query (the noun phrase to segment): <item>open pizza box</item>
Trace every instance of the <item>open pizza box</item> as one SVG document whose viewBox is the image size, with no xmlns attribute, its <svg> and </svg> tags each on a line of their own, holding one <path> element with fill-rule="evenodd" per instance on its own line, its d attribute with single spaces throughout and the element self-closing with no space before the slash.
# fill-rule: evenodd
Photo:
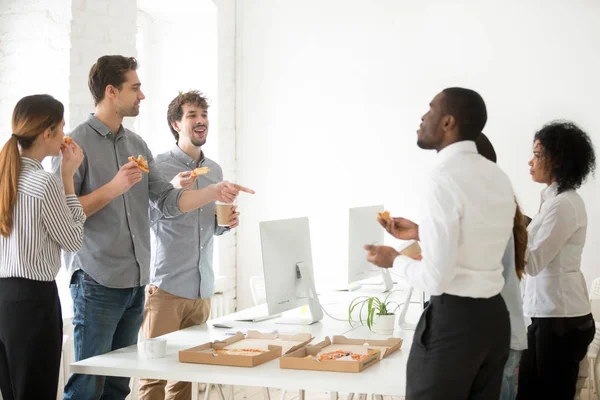
<svg viewBox="0 0 600 400">
<path fill-rule="evenodd" d="M 235 335 L 224 340 L 216 341 L 208 343 L 188 349 L 179 352 L 179 362 L 246 367 L 253 367 L 277 358 L 284 354 L 294 351 L 308 344 L 314 338 L 309 334 L 293 334 L 261 333 L 257 331 L 249 330 L 246 335 L 240 332 Z"/>
<path fill-rule="evenodd" d="M 280 368 L 340 372 L 360 372 L 384 358 L 388 356 L 400 348 L 402 344 L 402 339 L 394 338 L 383 340 L 350 339 L 343 336 L 333 336 L 330 340 L 328 336 L 324 341 L 314 345 L 309 345 L 292 351 L 280 358 Z M 327 359 L 329 354 L 342 354 L 344 353 L 349 354 L 336 359 Z"/>
</svg>

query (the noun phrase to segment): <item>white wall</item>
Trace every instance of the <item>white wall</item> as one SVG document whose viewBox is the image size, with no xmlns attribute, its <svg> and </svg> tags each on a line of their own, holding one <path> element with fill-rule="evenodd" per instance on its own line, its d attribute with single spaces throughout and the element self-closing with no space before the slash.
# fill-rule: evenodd
<svg viewBox="0 0 600 400">
<path fill-rule="evenodd" d="M 529 215 L 536 212 L 542 187 L 529 181 L 528 164 L 534 131 L 553 118 L 572 118 L 591 134 L 596 146 L 600 146 L 597 94 L 600 90 L 600 54 L 598 50 L 600 3 L 593 1 L 453 1 L 410 1 L 308 0 L 301 2 L 284 2 L 276 0 L 245 0 L 237 2 L 238 34 L 237 131 L 238 181 L 257 190 L 255 197 L 242 196 L 239 201 L 244 221 L 238 231 L 238 308 L 250 306 L 249 276 L 262 274 L 258 221 L 308 215 L 311 219 L 311 231 L 317 286 L 344 280 L 348 207 L 382 203 L 395 215 L 418 218 L 419 183 L 430 166 L 434 154 L 417 149 L 415 131 L 433 96 L 447 86 L 462 86 L 477 89 L 488 103 L 489 119 L 485 131 L 496 146 L 500 165 L 509 175 L 523 207 Z M 581 191 L 588 208 L 589 224 L 583 269 L 589 282 L 599 274 L 600 244 L 599 182 L 592 180 Z"/>
<path fill-rule="evenodd" d="M 167 124 L 167 109 L 169 104 L 177 95 L 179 91 L 199 90 L 209 97 L 210 102 L 209 115 L 211 125 L 208 139 L 204 149 L 208 157 L 218 161 L 217 142 L 218 121 L 217 94 L 217 25 L 216 8 L 212 0 L 178 0 L 168 3 L 156 2 L 152 0 L 141 0 L 138 18 L 139 31 L 138 40 L 139 59 L 140 65 L 139 74 L 146 97 L 139 118 L 139 132 L 147 141 L 153 153 L 157 154 L 169 150 L 175 143 Z"/>
<path fill-rule="evenodd" d="M 71 102 L 70 106 L 71 116 L 67 123 L 67 128 L 74 128 L 87 119 L 89 113 L 94 112 L 94 102 L 88 86 L 89 71 L 98 58 L 104 55 L 115 54 L 131 57 L 137 57 L 136 45 L 137 21 L 137 0 L 72 0 L 71 42 L 69 92 L 71 97 Z M 123 125 L 131 130 L 134 124 L 135 118 L 125 118 Z"/>
<path fill-rule="evenodd" d="M 60 0 L 32 0 L 25 2 L 18 0 L 0 0 L 0 145 L 4 144 L 11 132 L 11 119 L 13 110 L 18 100 L 27 95 L 46 93 L 55 97 L 67 107 L 69 100 L 68 82 L 69 76 L 69 38 L 71 11 L 70 4 Z M 45 35 L 40 35 L 38 31 L 43 31 Z"/>
</svg>

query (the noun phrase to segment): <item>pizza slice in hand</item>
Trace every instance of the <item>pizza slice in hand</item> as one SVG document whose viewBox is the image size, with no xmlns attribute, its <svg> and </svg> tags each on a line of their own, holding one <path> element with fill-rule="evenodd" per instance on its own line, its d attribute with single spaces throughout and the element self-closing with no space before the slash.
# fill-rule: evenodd
<svg viewBox="0 0 600 400">
<path fill-rule="evenodd" d="M 391 218 L 390 212 L 388 211 L 382 211 L 384 212 L 379 212 L 377 213 L 380 218 L 385 222 L 387 223 Z"/>
<path fill-rule="evenodd" d="M 138 156 L 137 160 L 135 157 L 131 156 L 127 159 L 130 161 L 137 163 L 138 168 L 144 172 L 149 174 L 149 169 L 147 161 L 141 156 L 143 155 L 138 155 Z"/>
<path fill-rule="evenodd" d="M 206 167 L 200 167 L 193 170 L 190 176 L 192 177 L 196 177 L 201 175 L 205 175 L 209 173 L 207 172 L 210 172 L 210 168 Z"/>
<path fill-rule="evenodd" d="M 68 136 L 64 136 L 63 141 L 65 145 L 70 145 L 73 141 L 72 137 Z"/>
</svg>

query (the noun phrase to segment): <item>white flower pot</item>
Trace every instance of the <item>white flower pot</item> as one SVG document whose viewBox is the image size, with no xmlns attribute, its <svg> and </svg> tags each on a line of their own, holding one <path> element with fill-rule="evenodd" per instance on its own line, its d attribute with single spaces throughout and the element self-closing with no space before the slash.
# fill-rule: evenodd
<svg viewBox="0 0 600 400">
<path fill-rule="evenodd" d="M 373 332 L 380 334 L 393 334 L 396 316 L 397 315 L 391 314 L 393 315 L 376 315 L 374 319 L 373 328 Z"/>
</svg>

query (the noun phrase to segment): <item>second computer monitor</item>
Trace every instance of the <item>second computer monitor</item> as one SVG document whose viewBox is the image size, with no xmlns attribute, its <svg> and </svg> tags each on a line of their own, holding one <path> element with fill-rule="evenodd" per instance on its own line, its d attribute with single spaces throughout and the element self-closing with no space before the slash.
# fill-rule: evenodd
<svg viewBox="0 0 600 400">
<path fill-rule="evenodd" d="M 269 314 L 278 314 L 308 304 L 310 308 L 311 317 L 304 320 L 276 321 L 280 323 L 307 324 L 316 322 L 322 318 L 322 312 L 315 289 L 309 223 L 307 217 L 290 219 L 260 222 L 260 232 L 266 295 Z"/>
<path fill-rule="evenodd" d="M 359 282 L 369 279 L 379 277 L 383 280 L 383 290 L 388 291 L 392 289 L 393 284 L 388 271 L 378 267 L 367 261 L 367 254 L 364 249 L 364 245 L 369 244 L 383 245 L 385 232 L 384 228 L 377 222 L 377 213 L 384 211 L 384 205 L 373 205 L 375 206 L 358 207 L 349 209 L 349 220 L 348 231 L 349 235 L 348 246 L 348 284 L 352 287 L 356 289 L 360 286 Z"/>
</svg>

